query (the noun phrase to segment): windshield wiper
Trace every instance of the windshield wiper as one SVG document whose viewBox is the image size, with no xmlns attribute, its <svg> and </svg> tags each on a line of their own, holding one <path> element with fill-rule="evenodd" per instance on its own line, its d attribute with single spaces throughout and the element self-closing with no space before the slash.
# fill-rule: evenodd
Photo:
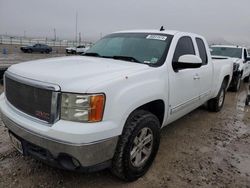
<svg viewBox="0 0 250 188">
<path fill-rule="evenodd" d="M 114 56 L 111 58 L 115 59 L 120 60 L 130 61 L 138 63 L 142 63 L 140 61 L 133 57 L 127 56 Z"/>
<path fill-rule="evenodd" d="M 118 60 L 122 60 L 134 62 L 139 63 L 143 63 L 141 62 L 140 61 L 133 57 L 127 56 L 101 56 L 100 54 L 92 52 L 88 52 L 90 53 L 86 53 L 82 55 L 87 56 L 99 57 L 104 58 L 112 58 Z"/>
<path fill-rule="evenodd" d="M 100 54 L 96 53 L 89 52 L 89 53 L 82 54 L 85 56 L 91 56 L 98 57 L 102 57 Z"/>
</svg>

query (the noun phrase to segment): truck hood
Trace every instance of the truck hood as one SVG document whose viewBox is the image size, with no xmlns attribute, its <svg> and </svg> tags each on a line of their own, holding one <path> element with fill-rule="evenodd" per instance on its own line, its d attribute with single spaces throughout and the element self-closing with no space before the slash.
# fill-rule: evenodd
<svg viewBox="0 0 250 188">
<path fill-rule="evenodd" d="M 114 81 L 118 79 L 124 78 L 130 74 L 139 72 L 150 68 L 148 65 L 136 63 L 117 60 L 101 58 L 94 57 L 78 56 L 73 56 L 67 57 L 54 58 L 39 60 L 31 61 L 14 65 L 11 66 L 8 70 L 9 72 L 26 78 L 48 83 L 56 84 L 59 85 L 62 91 L 73 92 L 88 92 L 89 88 L 97 85 L 103 82 L 107 82 Z"/>
<path fill-rule="evenodd" d="M 239 58 L 231 58 L 234 63 L 240 64 L 241 59 Z"/>
<path fill-rule="evenodd" d="M 240 59 L 241 58 L 237 58 L 225 56 L 217 56 L 213 55 L 212 58 L 213 59 L 221 60 L 225 59 L 229 59 L 232 60 L 233 63 L 239 63 Z"/>
</svg>

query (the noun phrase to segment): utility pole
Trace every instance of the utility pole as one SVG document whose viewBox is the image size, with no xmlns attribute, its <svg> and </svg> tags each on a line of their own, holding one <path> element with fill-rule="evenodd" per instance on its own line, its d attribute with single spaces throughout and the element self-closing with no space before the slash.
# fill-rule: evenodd
<svg viewBox="0 0 250 188">
<path fill-rule="evenodd" d="M 79 32 L 79 44 L 81 44 L 81 32 Z"/>
<path fill-rule="evenodd" d="M 55 42 L 57 38 L 56 33 L 56 29 L 54 27 L 54 40 Z"/>
<path fill-rule="evenodd" d="M 75 32 L 75 40 L 77 44 L 77 40 L 78 30 L 77 32 L 78 26 L 78 12 L 76 10 L 76 19 Z"/>
</svg>

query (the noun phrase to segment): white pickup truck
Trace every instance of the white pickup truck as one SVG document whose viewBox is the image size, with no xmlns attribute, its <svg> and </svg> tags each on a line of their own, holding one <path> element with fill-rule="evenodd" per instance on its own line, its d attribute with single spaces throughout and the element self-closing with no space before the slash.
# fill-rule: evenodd
<svg viewBox="0 0 250 188">
<path fill-rule="evenodd" d="M 2 119 L 9 132 L 12 142 L 17 149 L 25 155 L 30 155 L 61 168 L 79 171 L 90 171 L 110 168 L 113 173 L 124 180 L 133 181 L 145 174 L 151 165 L 157 153 L 160 141 L 160 129 L 207 102 L 208 109 L 215 112 L 220 111 L 223 105 L 226 91 L 232 77 L 233 65 L 225 60 L 214 63 L 211 58 L 209 48 L 205 39 L 201 36 L 189 33 L 174 31 L 140 30 L 132 31 L 116 32 L 103 38 L 87 51 L 86 56 L 54 58 L 27 62 L 11 66 L 5 73 L 5 91 L 0 98 L 0 107 L 2 114 Z"/>
<path fill-rule="evenodd" d="M 69 47 L 65 49 L 66 53 L 69 54 L 82 54 L 86 52 L 86 51 L 90 48 L 83 45 L 79 45 L 81 46 L 73 47 Z"/>
<path fill-rule="evenodd" d="M 241 80 L 244 80 L 245 82 L 249 82 L 250 76 L 250 57 L 249 57 L 247 49 L 245 47 L 228 45 L 213 45 L 209 48 L 211 48 L 211 52 L 213 60 L 214 59 L 226 59 L 230 60 L 234 62 L 234 71 L 232 81 L 230 85 L 233 91 L 238 91 L 240 88 Z"/>
</svg>

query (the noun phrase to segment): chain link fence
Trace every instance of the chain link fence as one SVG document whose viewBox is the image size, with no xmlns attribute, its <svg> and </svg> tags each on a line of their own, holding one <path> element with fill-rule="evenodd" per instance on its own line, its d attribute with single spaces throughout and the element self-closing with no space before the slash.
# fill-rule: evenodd
<svg viewBox="0 0 250 188">
<path fill-rule="evenodd" d="M 44 44 L 54 47 L 66 47 L 70 46 L 87 45 L 92 43 L 90 42 L 75 41 L 63 40 L 55 40 L 44 38 L 37 39 L 33 38 L 21 37 L 12 36 L 0 35 L 0 44 L 17 45 L 29 45 L 37 43 Z"/>
<path fill-rule="evenodd" d="M 15 53 L 20 52 L 20 47 L 23 46 L 28 45 L 32 45 L 37 43 L 41 44 L 45 44 L 52 47 L 54 53 L 65 53 L 65 48 L 68 47 L 72 47 L 81 45 L 90 46 L 93 44 L 90 42 L 77 41 L 63 40 L 54 40 L 46 38 L 34 38 L 22 37 L 14 36 L 0 35 L 0 52 L 4 53 L 2 54 L 11 53 Z"/>
</svg>

